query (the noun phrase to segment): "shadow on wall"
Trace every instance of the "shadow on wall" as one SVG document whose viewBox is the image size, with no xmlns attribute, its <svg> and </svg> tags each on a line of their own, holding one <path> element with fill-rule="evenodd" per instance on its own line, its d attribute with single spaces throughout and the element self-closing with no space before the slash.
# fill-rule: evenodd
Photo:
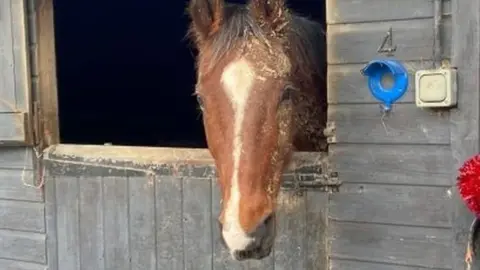
<svg viewBox="0 0 480 270">
<path fill-rule="evenodd" d="M 137 0 L 98 1 L 90 0 L 80 1 L 54 0 L 55 15 L 60 131 L 63 143 L 92 144 L 102 144 L 108 142 L 119 145 L 186 147 L 206 147 L 201 116 L 195 99 L 192 95 L 195 83 L 194 52 L 185 36 L 189 20 L 185 11 L 187 1 Z M 289 3 L 292 8 L 300 13 L 324 22 L 324 1 L 296 0 Z"/>
</svg>

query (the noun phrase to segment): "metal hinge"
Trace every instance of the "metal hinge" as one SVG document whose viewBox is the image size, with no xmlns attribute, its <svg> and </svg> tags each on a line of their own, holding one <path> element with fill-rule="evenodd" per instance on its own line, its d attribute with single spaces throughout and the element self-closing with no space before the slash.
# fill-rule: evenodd
<svg viewBox="0 0 480 270">
<path fill-rule="evenodd" d="M 35 155 L 34 167 L 36 172 L 35 175 L 39 176 L 35 178 L 36 182 L 34 184 L 36 188 L 42 188 L 44 185 L 44 176 L 45 178 L 44 172 L 43 157 L 42 152 L 44 149 L 44 142 L 42 134 L 42 127 L 41 123 L 42 115 L 40 104 L 38 101 L 34 101 L 33 104 L 31 121 L 32 121 L 33 148 Z"/>
<path fill-rule="evenodd" d="M 33 142 L 35 147 L 40 148 L 40 149 L 37 150 L 42 150 L 44 149 L 41 149 L 42 143 L 43 142 L 42 138 L 41 125 L 40 118 L 41 120 L 41 112 L 40 105 L 38 101 L 34 101 L 33 104 L 33 111 L 32 115 L 33 127 Z"/>
<path fill-rule="evenodd" d="M 338 178 L 338 172 L 330 171 L 322 174 L 320 166 L 309 166 L 307 167 L 297 168 L 296 170 L 290 173 L 284 175 L 282 185 L 282 190 L 292 190 L 301 192 L 307 190 L 315 190 L 327 192 L 338 192 L 341 182 Z"/>
</svg>

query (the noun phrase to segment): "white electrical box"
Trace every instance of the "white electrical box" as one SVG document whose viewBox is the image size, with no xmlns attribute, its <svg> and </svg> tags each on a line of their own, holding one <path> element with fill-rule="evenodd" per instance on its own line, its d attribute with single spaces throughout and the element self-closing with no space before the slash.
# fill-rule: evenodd
<svg viewBox="0 0 480 270">
<path fill-rule="evenodd" d="M 455 106 L 457 102 L 457 77 L 456 70 L 452 69 L 445 69 L 428 70 L 420 70 L 416 72 L 415 81 L 415 95 L 417 107 L 448 107 Z"/>
</svg>

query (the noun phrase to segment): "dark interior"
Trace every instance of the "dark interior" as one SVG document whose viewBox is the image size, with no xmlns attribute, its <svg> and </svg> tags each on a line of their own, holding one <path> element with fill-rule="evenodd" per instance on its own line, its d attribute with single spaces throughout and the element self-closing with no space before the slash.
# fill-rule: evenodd
<svg viewBox="0 0 480 270">
<path fill-rule="evenodd" d="M 115 145 L 180 147 L 206 148 L 206 144 L 201 116 L 196 99 L 192 95 L 195 83 L 194 52 L 185 36 L 189 20 L 185 11 L 187 1 L 128 0 L 106 1 L 90 0 L 78 1 L 54 0 L 60 128 L 61 143 L 90 144 L 98 144 L 111 143 Z M 321 22 L 325 22 L 325 0 L 292 0 L 287 3 L 296 12 Z"/>
</svg>

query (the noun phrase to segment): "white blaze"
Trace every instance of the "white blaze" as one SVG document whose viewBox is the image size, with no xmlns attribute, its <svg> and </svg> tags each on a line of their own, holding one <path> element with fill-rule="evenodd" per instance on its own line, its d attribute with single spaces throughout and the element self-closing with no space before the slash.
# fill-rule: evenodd
<svg viewBox="0 0 480 270">
<path fill-rule="evenodd" d="M 239 217 L 239 212 L 240 194 L 238 182 L 239 166 L 242 149 L 241 133 L 242 129 L 242 125 L 245 113 L 247 101 L 252 88 L 255 77 L 255 73 L 253 69 L 245 59 L 239 59 L 226 66 L 222 75 L 221 80 L 224 90 L 232 105 L 234 114 L 234 126 L 233 147 L 232 151 L 233 155 L 233 167 L 230 196 L 229 200 L 226 204 L 224 216 L 223 232 L 222 233 L 225 241 L 232 253 L 238 250 L 244 250 L 254 239 L 248 236 L 246 232 L 241 228 Z"/>
</svg>

